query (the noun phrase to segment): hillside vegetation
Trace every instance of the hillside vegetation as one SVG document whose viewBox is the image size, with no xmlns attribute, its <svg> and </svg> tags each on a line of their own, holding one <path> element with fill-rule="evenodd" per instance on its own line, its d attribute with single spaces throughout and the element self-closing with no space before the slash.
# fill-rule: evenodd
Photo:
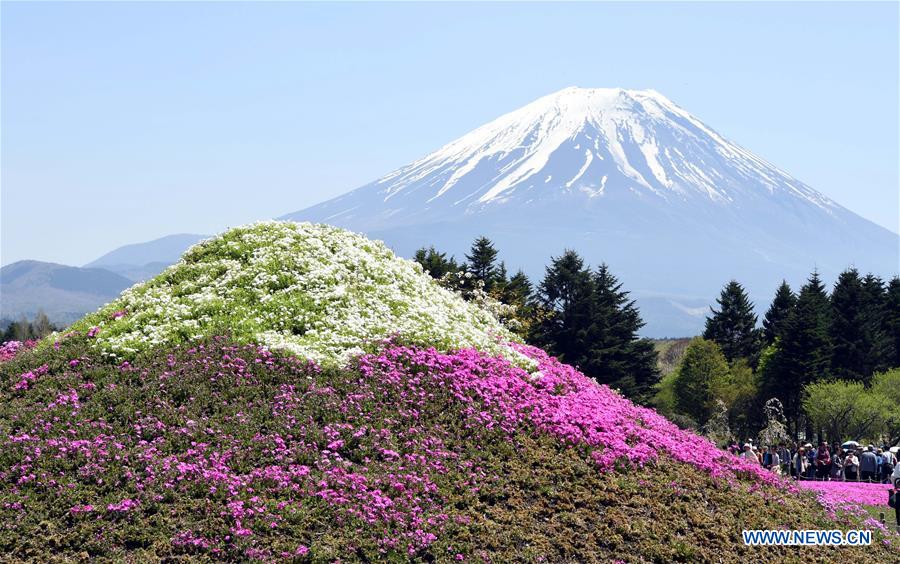
<svg viewBox="0 0 900 564">
<path fill-rule="evenodd" d="M 827 509 L 766 471 L 729 455 L 530 346 L 516 344 L 489 315 L 439 288 L 415 267 L 355 235 L 320 226 L 270 224 L 235 230 L 191 250 L 182 262 L 81 322 L 71 334 L 52 336 L 30 350 L 11 348 L 0 363 L 0 554 L 8 560 L 242 560 L 349 561 L 377 559 L 443 561 L 732 561 L 761 558 L 812 561 L 889 561 L 897 557 L 897 537 L 877 530 L 874 545 L 866 548 L 746 548 L 741 542 L 741 529 L 820 529 L 873 527 L 852 511 Z M 282 288 L 263 275 L 243 293 L 235 279 L 254 281 L 258 264 L 281 265 L 295 281 Z M 272 299 L 307 322 L 297 335 L 269 309 Z M 374 258 L 342 261 L 344 241 L 356 242 Z M 324 277 L 309 273 L 335 272 L 345 290 L 336 297 Z M 344 329 L 343 323 L 365 307 L 371 323 Z"/>
</svg>

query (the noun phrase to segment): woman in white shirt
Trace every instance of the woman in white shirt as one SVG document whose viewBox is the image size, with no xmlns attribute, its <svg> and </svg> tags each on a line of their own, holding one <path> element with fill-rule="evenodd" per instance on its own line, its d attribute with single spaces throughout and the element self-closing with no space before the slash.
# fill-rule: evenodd
<svg viewBox="0 0 900 564">
<path fill-rule="evenodd" d="M 859 459 L 853 451 L 850 451 L 844 459 L 844 472 L 845 480 L 854 481 L 858 480 Z"/>
</svg>

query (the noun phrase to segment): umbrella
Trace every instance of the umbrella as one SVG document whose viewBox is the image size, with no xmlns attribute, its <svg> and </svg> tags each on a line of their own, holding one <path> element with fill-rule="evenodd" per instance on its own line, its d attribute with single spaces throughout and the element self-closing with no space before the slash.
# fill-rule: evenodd
<svg viewBox="0 0 900 564">
<path fill-rule="evenodd" d="M 843 449 L 854 449 L 859 447 L 860 445 L 858 442 L 854 441 L 847 441 L 841 445 L 842 450 Z"/>
</svg>

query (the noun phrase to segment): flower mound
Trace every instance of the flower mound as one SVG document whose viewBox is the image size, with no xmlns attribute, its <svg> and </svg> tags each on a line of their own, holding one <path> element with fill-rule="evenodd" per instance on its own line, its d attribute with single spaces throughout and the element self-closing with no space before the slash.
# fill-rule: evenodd
<svg viewBox="0 0 900 564">
<path fill-rule="evenodd" d="M 541 367 L 533 374 L 500 357 L 469 348 L 451 352 L 387 342 L 342 368 L 326 367 L 256 345 L 240 345 L 221 338 L 155 351 L 126 362 L 112 361 L 93 350 L 94 337 L 72 335 L 54 347 L 21 353 L 0 367 L 0 551 L 18 560 L 75 557 L 127 560 L 187 559 L 328 561 L 414 558 L 428 560 L 610 560 L 626 551 L 640 561 L 737 559 L 750 556 L 739 542 L 740 528 L 845 528 L 861 524 L 831 517 L 809 497 L 795 495 L 767 474 L 715 449 L 709 442 L 685 432 L 532 347 L 513 345 Z M 791 549 L 772 547 L 761 551 L 771 557 L 792 555 Z"/>
<path fill-rule="evenodd" d="M 232 230 L 191 248 L 179 263 L 76 324 L 71 332 L 33 344 L 11 344 L 0 347 L 0 554 L 12 560 L 225 561 L 611 561 L 624 555 L 635 561 L 728 561 L 800 558 L 795 547 L 744 547 L 740 529 L 823 529 L 863 527 L 862 515 L 815 501 L 764 470 L 723 452 L 532 347 L 516 343 L 493 316 L 433 283 L 416 264 L 397 258 L 379 242 L 323 225 L 270 222 Z M 881 529 L 874 547 L 841 549 L 848 559 L 892 560 L 896 538 Z M 834 553 L 804 553 L 803 560 L 828 560 Z"/>
<path fill-rule="evenodd" d="M 154 279 L 125 291 L 121 297 L 98 312 L 86 317 L 73 327 L 94 337 L 97 348 L 125 359 L 160 344 L 172 344 L 223 331 L 244 342 L 259 343 L 320 362 L 341 365 L 374 342 L 398 333 L 410 341 L 435 346 L 443 350 L 470 347 L 511 356 L 511 351 L 497 343 L 513 338 L 493 316 L 434 283 L 415 262 L 398 258 L 382 243 L 327 225 L 272 221 L 236 228 L 191 247 L 179 261 Z"/>
</svg>

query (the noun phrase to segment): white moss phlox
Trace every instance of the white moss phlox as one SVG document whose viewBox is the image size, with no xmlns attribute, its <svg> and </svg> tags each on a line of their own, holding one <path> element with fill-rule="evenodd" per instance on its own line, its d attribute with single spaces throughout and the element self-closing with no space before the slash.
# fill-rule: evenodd
<svg viewBox="0 0 900 564">
<path fill-rule="evenodd" d="M 107 353 L 124 357 L 157 345 L 183 342 L 200 336 L 226 333 L 324 363 L 343 363 L 371 344 L 397 334 L 406 340 L 444 350 L 469 347 L 500 354 L 522 365 L 522 356 L 500 343 L 515 339 L 493 315 L 436 284 L 417 263 L 396 257 L 383 243 L 329 225 L 271 221 L 236 228 L 191 247 L 180 260 L 155 278 L 126 290 L 120 298 L 77 323 L 75 329 L 84 331 L 93 326 L 101 327 L 95 342 Z M 116 319 L 113 312 L 122 310 L 128 313 Z"/>
</svg>

